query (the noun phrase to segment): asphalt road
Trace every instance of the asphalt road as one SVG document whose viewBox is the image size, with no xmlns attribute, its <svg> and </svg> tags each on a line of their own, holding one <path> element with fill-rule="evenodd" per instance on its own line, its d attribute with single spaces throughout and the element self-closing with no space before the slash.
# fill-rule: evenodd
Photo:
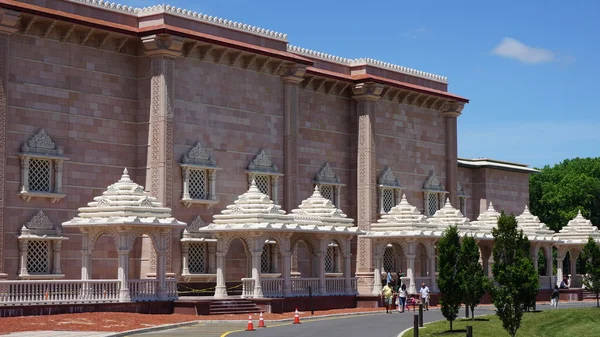
<svg viewBox="0 0 600 337">
<path fill-rule="evenodd" d="M 404 330 L 412 327 L 414 312 L 400 314 L 396 312 L 392 314 L 378 313 L 360 316 L 333 317 L 304 321 L 299 325 L 294 325 L 290 323 L 267 323 L 267 328 L 249 332 L 243 331 L 247 324 L 234 324 L 226 326 L 208 325 L 197 325 L 169 330 L 137 335 L 135 336 L 158 337 L 176 336 L 181 337 L 286 337 L 318 337 L 322 336 L 333 337 L 359 337 L 366 336 L 389 337 L 396 337 Z M 433 309 L 424 313 L 424 323 L 444 319 L 439 309 Z M 568 308 L 594 306 L 596 303 L 586 302 L 562 302 L 560 308 Z M 494 314 L 494 308 L 489 305 L 475 310 L 476 315 Z M 548 305 L 538 305 L 537 310 L 554 310 Z M 459 318 L 464 316 L 464 309 L 462 309 Z M 254 323 L 256 329 L 257 323 L 255 319 Z M 308 314 L 304 312 L 303 317 Z"/>
</svg>

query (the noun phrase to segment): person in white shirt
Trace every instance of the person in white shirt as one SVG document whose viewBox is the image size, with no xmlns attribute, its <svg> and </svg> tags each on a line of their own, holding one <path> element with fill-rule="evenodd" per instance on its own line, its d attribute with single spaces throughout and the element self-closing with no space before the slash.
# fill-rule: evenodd
<svg viewBox="0 0 600 337">
<path fill-rule="evenodd" d="M 429 289 L 425 284 L 426 283 L 422 283 L 422 288 L 421 286 L 419 293 L 420 291 L 421 302 L 424 306 L 426 311 L 428 311 L 429 297 L 430 290 Z"/>
</svg>

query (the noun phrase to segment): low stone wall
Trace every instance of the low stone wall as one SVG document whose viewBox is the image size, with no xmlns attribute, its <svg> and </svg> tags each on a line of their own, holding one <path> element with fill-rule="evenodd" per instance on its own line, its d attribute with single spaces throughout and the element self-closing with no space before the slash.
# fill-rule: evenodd
<svg viewBox="0 0 600 337">
<path fill-rule="evenodd" d="M 0 317 L 31 316 L 61 314 L 92 312 L 124 312 L 148 314 L 169 314 L 173 313 L 174 307 L 173 302 L 169 301 L 157 301 L 155 302 L 119 303 L 78 304 L 37 305 L 27 306 L 0 306 Z"/>
</svg>

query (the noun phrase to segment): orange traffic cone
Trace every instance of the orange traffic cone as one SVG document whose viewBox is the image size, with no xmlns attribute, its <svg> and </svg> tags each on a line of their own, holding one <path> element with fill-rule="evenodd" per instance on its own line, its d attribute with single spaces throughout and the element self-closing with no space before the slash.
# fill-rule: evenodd
<svg viewBox="0 0 600 337">
<path fill-rule="evenodd" d="M 293 324 L 301 324 L 300 321 L 298 309 L 296 307 L 295 313 L 294 320 Z"/>
<path fill-rule="evenodd" d="M 248 325 L 246 331 L 255 331 L 254 326 L 253 328 L 252 314 L 249 314 L 249 318 Z"/>
<path fill-rule="evenodd" d="M 258 327 L 261 328 L 266 328 L 266 326 L 264 320 L 262 311 L 261 310 L 259 318 L 259 322 Z"/>
</svg>

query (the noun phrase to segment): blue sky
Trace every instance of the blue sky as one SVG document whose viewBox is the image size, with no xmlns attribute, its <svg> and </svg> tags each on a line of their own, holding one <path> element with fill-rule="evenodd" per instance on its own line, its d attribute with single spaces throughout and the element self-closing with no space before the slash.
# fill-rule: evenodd
<svg viewBox="0 0 600 337">
<path fill-rule="evenodd" d="M 597 156 L 600 142 L 600 120 L 595 116 L 599 112 L 600 68 L 597 63 L 600 58 L 600 1 L 514 0 L 491 0 L 347 1 L 215 0 L 211 1 L 171 0 L 168 4 L 288 34 L 290 44 L 338 56 L 350 58 L 369 57 L 449 77 L 450 92 L 472 99 L 459 118 L 459 157 L 485 157 L 529 164 L 535 167 L 558 163 L 566 158 Z M 151 1 L 121 0 L 123 4 L 139 7 L 157 4 Z"/>
</svg>

